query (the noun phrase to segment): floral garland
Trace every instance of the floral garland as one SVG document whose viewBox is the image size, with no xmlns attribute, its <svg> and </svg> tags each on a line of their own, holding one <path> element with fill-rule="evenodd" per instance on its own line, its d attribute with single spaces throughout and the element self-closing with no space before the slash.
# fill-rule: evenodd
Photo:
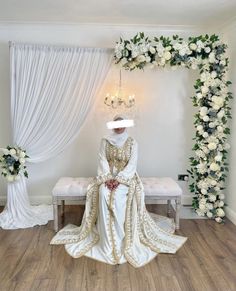
<svg viewBox="0 0 236 291">
<path fill-rule="evenodd" d="M 174 69 L 180 67 L 185 67 L 191 69 L 199 69 L 200 73 L 200 78 L 196 80 L 194 87 L 197 93 L 191 98 L 194 106 L 199 108 L 199 112 L 194 115 L 195 120 L 194 124 L 196 131 L 194 139 L 195 143 L 192 149 L 194 152 L 194 156 L 189 158 L 190 162 L 190 169 L 187 170 L 193 181 L 189 186 L 190 191 L 194 192 L 193 197 L 192 205 L 198 215 L 214 219 L 220 223 L 224 222 L 225 213 L 224 208 L 224 201 L 225 196 L 222 192 L 224 185 L 228 163 L 226 162 L 227 150 L 231 147 L 226 141 L 230 131 L 229 127 L 227 126 L 228 120 L 231 116 L 229 102 L 233 98 L 232 93 L 228 91 L 228 86 L 232 83 L 226 79 L 226 72 L 228 68 L 228 59 L 226 56 L 226 51 L 227 45 L 221 42 L 217 35 L 208 35 L 195 37 L 191 37 L 186 41 L 177 35 L 172 37 L 148 38 L 143 33 L 139 33 L 129 40 L 124 40 L 120 37 L 120 41 L 116 44 L 114 57 L 115 63 L 128 70 L 141 69 L 145 67 L 161 67 L 170 66 Z"/>
<path fill-rule="evenodd" d="M 20 174 L 23 173 L 25 177 L 29 178 L 28 177 L 28 173 L 26 169 L 25 163 L 27 158 L 29 158 L 28 154 L 27 156 L 25 150 L 23 150 L 19 147 L 15 147 L 7 146 L 7 148 L 2 148 L 0 149 L 3 153 L 0 157 L 0 165 L 2 169 L 1 175 L 7 178 L 8 182 L 12 182 L 20 179 Z"/>
</svg>

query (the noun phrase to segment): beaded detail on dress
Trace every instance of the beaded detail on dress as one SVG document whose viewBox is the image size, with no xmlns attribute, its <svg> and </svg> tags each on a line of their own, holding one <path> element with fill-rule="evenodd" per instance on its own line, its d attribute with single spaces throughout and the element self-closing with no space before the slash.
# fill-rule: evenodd
<svg viewBox="0 0 236 291">
<path fill-rule="evenodd" d="M 118 148 L 107 141 L 106 144 L 106 154 L 107 160 L 109 164 L 110 170 L 113 175 L 115 175 L 124 169 L 127 164 L 129 160 L 131 155 L 132 143 L 133 139 L 130 137 L 129 136 L 123 146 Z"/>
</svg>

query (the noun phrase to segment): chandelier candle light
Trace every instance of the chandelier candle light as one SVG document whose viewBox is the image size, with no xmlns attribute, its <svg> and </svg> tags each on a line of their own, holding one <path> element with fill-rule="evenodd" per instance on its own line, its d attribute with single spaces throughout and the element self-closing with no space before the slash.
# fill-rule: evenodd
<svg viewBox="0 0 236 291">
<path fill-rule="evenodd" d="M 117 93 L 113 95 L 107 92 L 104 102 L 106 105 L 111 107 L 115 109 L 116 108 L 123 105 L 124 107 L 129 108 L 135 105 L 135 96 L 134 94 L 127 96 L 124 95 L 122 87 L 121 76 L 121 69 L 120 72 L 119 85 Z"/>
</svg>

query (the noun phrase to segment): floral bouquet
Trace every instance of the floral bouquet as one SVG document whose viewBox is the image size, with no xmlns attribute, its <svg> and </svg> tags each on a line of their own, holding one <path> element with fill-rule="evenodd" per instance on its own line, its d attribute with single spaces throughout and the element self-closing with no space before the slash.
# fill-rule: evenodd
<svg viewBox="0 0 236 291">
<path fill-rule="evenodd" d="M 3 153 L 0 157 L 0 165 L 2 169 L 1 175 L 7 178 L 8 182 L 12 182 L 16 180 L 19 180 L 20 176 L 20 172 L 21 174 L 23 171 L 24 176 L 28 178 L 28 173 L 26 169 L 25 163 L 27 158 L 30 158 L 26 154 L 25 150 L 24 150 L 19 147 L 15 146 L 16 147 L 8 146 L 6 147 L 8 148 L 2 148 L 0 149 Z"/>
</svg>

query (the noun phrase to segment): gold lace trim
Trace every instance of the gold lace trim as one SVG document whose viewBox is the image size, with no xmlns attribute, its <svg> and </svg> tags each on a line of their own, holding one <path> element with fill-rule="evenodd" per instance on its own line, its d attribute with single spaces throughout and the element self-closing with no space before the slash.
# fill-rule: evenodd
<svg viewBox="0 0 236 291">
<path fill-rule="evenodd" d="M 107 160 L 108 161 L 111 173 L 114 175 L 113 171 L 114 167 L 118 170 L 116 171 L 119 172 L 123 170 L 127 164 L 131 156 L 131 152 L 133 140 L 133 138 L 129 137 L 128 137 L 125 143 L 122 147 L 119 148 L 113 145 L 107 141 L 106 144 L 106 148 L 105 148 Z"/>
</svg>

